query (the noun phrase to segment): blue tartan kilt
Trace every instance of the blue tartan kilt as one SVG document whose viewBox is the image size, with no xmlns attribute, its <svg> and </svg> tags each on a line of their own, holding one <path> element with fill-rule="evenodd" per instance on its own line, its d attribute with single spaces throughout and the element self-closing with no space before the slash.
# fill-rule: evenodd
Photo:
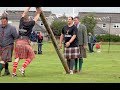
<svg viewBox="0 0 120 90">
<path fill-rule="evenodd" d="M 67 59 L 73 59 L 80 58 L 80 52 L 79 47 L 72 47 L 66 48 L 65 46 L 64 51 L 64 57 Z"/>
<path fill-rule="evenodd" d="M 13 45 L 9 45 L 5 47 L 0 47 L 0 56 L 2 60 L 2 61 L 7 62 L 11 62 L 12 60 L 13 47 L 15 47 Z"/>
</svg>

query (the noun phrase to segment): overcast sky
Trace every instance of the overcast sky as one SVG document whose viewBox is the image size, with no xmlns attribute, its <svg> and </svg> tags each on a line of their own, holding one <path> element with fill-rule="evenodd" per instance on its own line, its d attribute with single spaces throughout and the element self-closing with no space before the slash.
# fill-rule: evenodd
<svg viewBox="0 0 120 90">
<path fill-rule="evenodd" d="M 78 15 L 78 12 L 109 12 L 114 13 L 112 12 L 116 13 L 120 13 L 120 7 L 47 7 L 43 7 L 41 8 L 45 11 L 53 11 L 51 12 L 58 15 L 66 13 L 65 14 L 68 16 L 72 16 L 73 14 L 73 8 L 74 8 L 74 15 Z M 27 7 L 0 7 L 0 12 L 4 12 L 2 11 L 7 9 L 8 10 L 23 10 Z M 32 6 L 30 10 L 33 10 L 34 12 L 35 8 L 33 7 Z"/>
</svg>

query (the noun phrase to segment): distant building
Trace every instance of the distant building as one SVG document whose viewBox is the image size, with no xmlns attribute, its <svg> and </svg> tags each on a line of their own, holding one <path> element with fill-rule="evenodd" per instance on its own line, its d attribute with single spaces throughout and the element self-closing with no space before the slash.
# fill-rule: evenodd
<svg viewBox="0 0 120 90">
<path fill-rule="evenodd" d="M 18 31 L 19 27 L 19 21 L 23 12 L 24 11 L 12 10 L 8 10 L 4 12 L 5 14 L 6 12 L 9 20 L 9 23 L 13 25 L 17 28 Z M 42 32 L 44 39 L 45 40 L 47 40 L 48 36 L 49 36 L 40 18 L 39 19 L 37 23 L 33 28 L 33 31 L 40 32 Z M 54 14 L 50 11 L 43 11 L 44 14 L 49 25 L 51 25 L 53 21 L 57 18 L 55 14 Z M 31 18 L 33 18 L 35 16 L 35 12 L 37 11 L 29 11 L 29 13 L 28 13 Z M 3 13 L 1 13 L 0 16 L 1 17 Z"/>
<path fill-rule="evenodd" d="M 58 17 L 59 20 L 63 21 L 67 21 L 68 17 L 65 15 L 65 12 L 62 16 Z"/>
<path fill-rule="evenodd" d="M 97 21 L 97 26 L 95 28 L 95 34 L 104 34 L 108 33 L 116 35 L 120 35 L 120 13 L 109 13 L 105 12 L 107 13 L 95 12 L 80 12 L 79 11 L 78 16 L 81 18 L 89 14 L 93 14 L 95 17 Z"/>
</svg>

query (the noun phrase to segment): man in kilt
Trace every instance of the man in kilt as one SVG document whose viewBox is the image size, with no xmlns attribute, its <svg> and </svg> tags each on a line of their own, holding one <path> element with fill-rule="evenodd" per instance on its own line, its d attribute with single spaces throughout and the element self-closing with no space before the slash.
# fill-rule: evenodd
<svg viewBox="0 0 120 90">
<path fill-rule="evenodd" d="M 14 42 L 14 40 L 18 38 L 18 36 L 19 36 L 15 27 L 9 24 L 8 23 L 8 19 L 6 14 L 5 16 L 3 16 L 1 17 L 0 32 L 0 75 L 1 77 L 1 72 L 4 67 L 5 67 L 5 71 L 3 75 L 2 76 L 10 75 L 10 73 L 8 67 L 8 62 L 11 62 L 12 61 L 12 57 Z"/>
<path fill-rule="evenodd" d="M 87 30 L 85 25 L 81 24 L 80 25 L 79 18 L 80 17 L 74 17 L 74 23 L 78 29 L 78 36 L 79 44 L 80 54 L 80 58 L 75 60 L 75 68 L 74 72 L 76 73 L 81 71 L 83 62 L 83 58 L 86 58 L 87 57 L 86 53 L 87 43 Z M 79 70 L 77 70 L 78 64 L 78 60 L 79 62 Z"/>
<path fill-rule="evenodd" d="M 78 30 L 76 26 L 74 25 L 73 21 L 73 17 L 68 17 L 68 25 L 64 26 L 62 30 L 62 32 L 60 38 L 60 48 L 62 48 L 62 42 L 64 38 L 64 48 L 65 46 L 64 51 L 64 55 L 67 60 L 67 64 L 69 68 L 70 72 L 70 74 L 73 74 L 73 68 L 75 63 L 75 59 L 80 57 L 79 47 L 78 44 L 78 40 L 77 36 Z"/>
<path fill-rule="evenodd" d="M 22 75 L 24 76 L 25 70 L 26 68 L 31 62 L 34 58 L 35 56 L 34 50 L 32 48 L 30 44 L 30 37 L 32 30 L 32 29 L 39 18 L 41 10 L 39 7 L 36 7 L 36 14 L 33 20 L 30 20 L 28 17 L 28 13 L 30 9 L 30 7 L 28 7 L 23 13 L 21 18 L 20 21 L 19 30 L 20 28 L 19 33 L 19 37 L 16 41 L 15 48 L 15 61 L 13 63 L 13 72 L 12 77 L 13 77 L 17 76 L 16 71 L 18 64 L 18 63 L 20 60 L 21 59 L 25 59 L 25 61 L 22 66 L 19 70 Z"/>
</svg>

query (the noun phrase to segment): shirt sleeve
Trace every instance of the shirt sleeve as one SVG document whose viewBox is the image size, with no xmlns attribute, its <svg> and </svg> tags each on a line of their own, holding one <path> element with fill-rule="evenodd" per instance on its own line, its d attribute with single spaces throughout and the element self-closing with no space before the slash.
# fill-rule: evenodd
<svg viewBox="0 0 120 90">
<path fill-rule="evenodd" d="M 23 22 L 24 18 L 25 17 L 21 17 L 20 22 Z"/>
<path fill-rule="evenodd" d="M 22 24 L 24 20 L 24 18 L 23 16 L 20 20 L 19 28 L 21 29 L 22 28 Z"/>
<path fill-rule="evenodd" d="M 11 29 L 11 33 L 14 39 L 17 39 L 19 36 L 19 32 L 15 29 L 17 28 L 13 27 Z"/>
</svg>

